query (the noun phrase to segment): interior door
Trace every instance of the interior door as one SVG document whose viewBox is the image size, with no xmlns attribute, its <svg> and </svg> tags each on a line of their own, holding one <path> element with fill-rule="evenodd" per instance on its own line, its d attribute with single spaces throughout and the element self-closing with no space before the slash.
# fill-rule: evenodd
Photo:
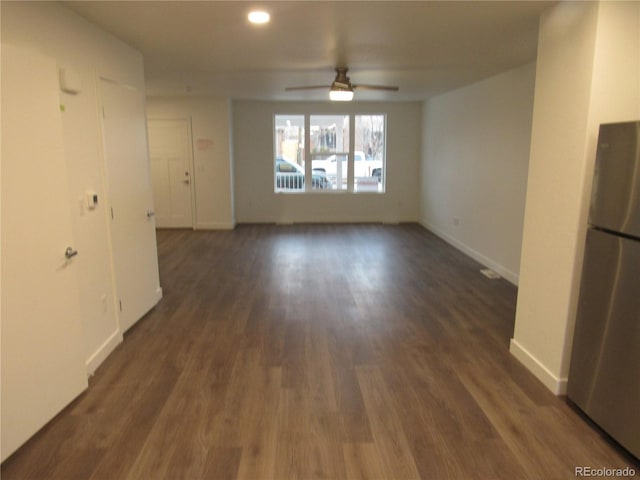
<svg viewBox="0 0 640 480">
<path fill-rule="evenodd" d="M 72 228 L 60 112 L 56 61 L 39 53 L 3 43 L 1 88 L 2 104 L 2 165 L 1 334 L 1 456 L 3 461 L 23 443 L 87 387 L 76 263 L 82 260 L 82 252 L 73 256 Z M 65 254 L 66 247 L 71 247 L 69 258 Z"/>
<path fill-rule="evenodd" d="M 156 224 L 157 228 L 193 228 L 192 189 L 192 158 L 190 125 L 188 119 L 150 119 L 148 123 L 149 145 L 149 152 L 151 164 L 151 173 L 154 197 Z"/>
<path fill-rule="evenodd" d="M 111 218 L 110 229 L 115 280 L 118 303 L 120 327 L 123 333 L 133 325 L 159 301 L 162 295 L 159 278 L 152 191 L 149 170 L 144 97 L 140 90 L 102 78 L 99 83 L 100 100 L 102 109 L 103 140 L 107 189 Z"/>
</svg>

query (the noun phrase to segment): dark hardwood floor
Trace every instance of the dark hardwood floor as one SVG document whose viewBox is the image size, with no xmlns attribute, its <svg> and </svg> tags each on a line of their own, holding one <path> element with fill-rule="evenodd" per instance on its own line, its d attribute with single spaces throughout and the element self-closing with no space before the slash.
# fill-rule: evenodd
<svg viewBox="0 0 640 480">
<path fill-rule="evenodd" d="M 158 231 L 158 242 L 164 300 L 126 335 L 124 342 L 95 373 L 88 390 L 2 465 L 2 479 L 316 479 L 574 479 L 574 467 L 626 467 L 632 462 L 561 399 L 553 396 L 507 352 L 513 326 L 517 289 L 503 280 L 490 280 L 478 273 L 481 266 L 416 225 L 249 225 L 226 232 Z"/>
</svg>

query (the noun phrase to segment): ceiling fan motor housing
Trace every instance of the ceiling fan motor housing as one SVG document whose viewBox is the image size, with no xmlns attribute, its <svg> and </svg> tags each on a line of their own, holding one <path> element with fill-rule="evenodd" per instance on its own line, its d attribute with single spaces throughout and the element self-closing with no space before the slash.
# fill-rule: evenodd
<svg viewBox="0 0 640 480">
<path fill-rule="evenodd" d="M 331 89 L 340 90 L 354 90 L 351 84 L 350 79 L 347 75 L 348 69 L 343 67 L 338 67 L 335 69 L 337 74 L 335 79 L 331 86 Z"/>
</svg>

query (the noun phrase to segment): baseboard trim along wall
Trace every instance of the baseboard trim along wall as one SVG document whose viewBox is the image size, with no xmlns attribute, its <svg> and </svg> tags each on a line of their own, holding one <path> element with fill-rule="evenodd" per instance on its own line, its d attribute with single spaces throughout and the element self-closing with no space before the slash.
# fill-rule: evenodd
<svg viewBox="0 0 640 480">
<path fill-rule="evenodd" d="M 237 224 L 229 222 L 213 222 L 211 223 L 198 223 L 194 228 L 194 230 L 233 230 Z"/>
<path fill-rule="evenodd" d="M 513 272 L 465 244 L 457 239 L 442 231 L 428 222 L 421 220 L 419 223 L 425 228 L 451 245 L 475 260 L 494 271 L 514 285 L 518 286 L 519 280 L 519 275 Z"/>
<path fill-rule="evenodd" d="M 510 353 L 517 359 L 537 378 L 550 390 L 556 395 L 566 395 L 568 378 L 560 378 L 556 376 L 543 365 L 539 360 L 515 340 L 513 337 L 510 341 Z"/>
<path fill-rule="evenodd" d="M 87 373 L 90 377 L 102 363 L 115 349 L 123 340 L 123 335 L 119 329 L 112 333 L 102 345 L 87 359 L 86 364 Z"/>
</svg>

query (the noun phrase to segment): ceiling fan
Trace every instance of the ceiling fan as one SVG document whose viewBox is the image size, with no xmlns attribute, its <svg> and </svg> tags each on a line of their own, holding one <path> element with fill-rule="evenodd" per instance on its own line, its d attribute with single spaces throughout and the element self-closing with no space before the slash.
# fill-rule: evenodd
<svg viewBox="0 0 640 480">
<path fill-rule="evenodd" d="M 355 89 L 368 90 L 399 91 L 399 87 L 395 86 L 372 85 L 358 84 L 352 84 L 347 74 L 348 67 L 335 67 L 336 77 L 331 85 L 300 86 L 286 87 L 285 91 L 309 90 L 318 89 L 329 89 L 330 99 L 334 101 L 351 101 L 353 97 L 353 92 Z"/>
</svg>

